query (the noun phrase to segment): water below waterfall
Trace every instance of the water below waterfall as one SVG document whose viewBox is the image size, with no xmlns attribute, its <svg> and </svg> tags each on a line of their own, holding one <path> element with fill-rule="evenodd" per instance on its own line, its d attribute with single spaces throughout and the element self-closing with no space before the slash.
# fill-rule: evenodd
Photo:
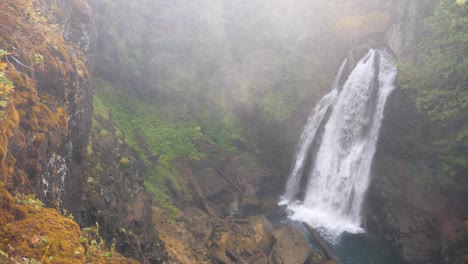
<svg viewBox="0 0 468 264">
<path fill-rule="evenodd" d="M 287 205 L 290 219 L 308 223 L 319 231 L 324 238 L 333 244 L 337 243 L 342 233 L 346 232 L 355 234 L 363 232 L 361 214 L 362 204 L 369 184 L 372 161 L 375 152 L 385 104 L 387 98 L 394 88 L 394 82 L 397 70 L 391 55 L 382 50 L 370 50 L 357 64 L 341 86 L 346 60 L 342 65 L 337 75 L 331 91 L 321 99 L 312 112 L 305 126 L 298 145 L 294 163 L 286 187 L 285 194 L 281 197 L 280 204 Z M 299 195 L 303 182 L 305 187 L 304 200 L 297 200 Z"/>
</svg>

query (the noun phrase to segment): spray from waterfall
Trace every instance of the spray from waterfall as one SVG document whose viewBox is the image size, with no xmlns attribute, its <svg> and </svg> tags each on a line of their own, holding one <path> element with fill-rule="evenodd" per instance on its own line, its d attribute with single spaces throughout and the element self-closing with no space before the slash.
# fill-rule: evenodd
<svg viewBox="0 0 468 264">
<path fill-rule="evenodd" d="M 342 88 L 338 87 L 343 72 L 344 62 L 338 73 L 331 92 L 321 99 L 315 108 L 305 127 L 300 139 L 290 177 L 287 182 L 285 194 L 281 198 L 280 204 L 286 204 L 292 220 L 305 221 L 317 229 L 328 240 L 333 243 L 337 241 L 340 235 L 344 232 L 356 233 L 363 232 L 361 225 L 361 211 L 363 202 L 370 180 L 370 173 L 373 158 L 383 117 L 383 111 L 387 98 L 394 88 L 394 82 L 397 71 L 395 64 L 390 54 L 381 50 L 370 50 L 357 64 L 348 77 Z M 304 175 L 304 166 L 312 144 L 318 138 L 318 146 L 313 156 L 313 165 L 308 175 Z M 295 200 L 303 176 L 308 176 L 304 201 Z M 323 133 L 316 133 L 319 126 L 324 126 Z M 324 116 L 330 107 L 331 112 L 327 120 Z"/>
</svg>

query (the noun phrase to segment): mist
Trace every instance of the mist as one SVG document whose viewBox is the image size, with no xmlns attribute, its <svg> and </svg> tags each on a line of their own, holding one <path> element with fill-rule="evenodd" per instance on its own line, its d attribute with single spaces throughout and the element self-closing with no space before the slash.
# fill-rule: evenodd
<svg viewBox="0 0 468 264">
<path fill-rule="evenodd" d="M 103 31 L 98 42 L 99 53 L 125 64 L 125 69 L 117 69 L 119 78 L 132 79 L 138 78 L 140 83 L 146 84 L 138 90 L 153 93 L 160 98 L 175 96 L 190 98 L 197 97 L 209 97 L 213 101 L 218 101 L 227 106 L 245 103 L 250 105 L 258 103 L 259 98 L 271 93 L 292 89 L 285 83 L 299 86 L 296 92 L 307 95 L 313 89 L 329 83 L 330 71 L 338 63 L 333 40 L 332 23 L 328 5 L 323 1 L 160 1 L 115 2 L 109 5 L 96 1 L 103 14 L 98 14 Z M 106 72 L 120 64 L 111 65 L 106 61 L 97 62 L 97 69 Z M 331 60 L 335 63 L 323 63 Z"/>
<path fill-rule="evenodd" d="M 0 5 L 0 222 L 0 263 L 158 263 L 347 264 L 460 264 L 468 260 L 468 106 L 467 25 L 468 9 L 467 0 L 170 0 L 1 0 Z"/>
</svg>

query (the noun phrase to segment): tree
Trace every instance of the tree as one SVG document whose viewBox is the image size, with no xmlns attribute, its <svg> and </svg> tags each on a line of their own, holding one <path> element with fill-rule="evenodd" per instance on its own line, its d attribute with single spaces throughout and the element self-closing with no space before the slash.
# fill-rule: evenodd
<svg viewBox="0 0 468 264">
<path fill-rule="evenodd" d="M 400 65 L 399 81 L 401 86 L 409 90 L 413 96 L 415 105 L 418 110 L 425 114 L 428 119 L 434 123 L 434 130 L 439 133 L 432 133 L 432 142 L 435 152 L 434 165 L 437 178 L 449 183 L 453 183 L 458 175 L 463 174 L 468 168 L 468 55 L 468 30 L 466 26 L 468 22 L 468 7 L 465 0 L 440 0 L 433 15 L 425 20 L 425 26 L 418 45 L 417 54 L 417 63 Z"/>
</svg>

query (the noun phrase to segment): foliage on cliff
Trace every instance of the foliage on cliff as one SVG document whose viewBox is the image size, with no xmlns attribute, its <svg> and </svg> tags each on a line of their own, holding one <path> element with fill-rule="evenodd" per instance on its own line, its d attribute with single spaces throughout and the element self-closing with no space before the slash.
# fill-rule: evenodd
<svg viewBox="0 0 468 264">
<path fill-rule="evenodd" d="M 124 88 L 101 79 L 94 79 L 93 84 L 97 92 L 95 99 L 95 111 L 99 112 L 101 116 L 106 116 L 115 122 L 127 142 L 138 151 L 139 155 L 145 163 L 147 170 L 145 181 L 146 188 L 155 198 L 156 203 L 167 209 L 173 210 L 174 200 L 170 197 L 176 192 L 183 199 L 189 199 L 191 194 L 184 179 L 176 169 L 175 163 L 180 160 L 191 161 L 207 158 L 209 151 L 199 148 L 199 144 L 216 146 L 234 154 L 242 154 L 234 146 L 237 141 L 247 145 L 247 139 L 236 122 L 227 115 L 222 119 L 208 118 L 214 113 L 198 116 L 194 114 L 185 114 L 157 105 L 152 101 L 130 94 Z M 93 121 L 93 129 L 98 127 L 98 121 Z M 100 130 L 103 138 L 108 131 Z M 219 156 L 213 158 L 218 160 L 223 158 Z"/>
<path fill-rule="evenodd" d="M 165 257 L 164 243 L 160 240 L 154 227 L 151 215 L 151 198 L 143 186 L 147 168 L 134 148 L 128 145 L 127 141 L 133 134 L 125 134 L 116 126 L 114 117 L 120 113 L 115 113 L 106 107 L 97 95 L 93 97 L 94 112 L 87 149 L 87 155 L 84 161 L 83 175 L 86 180 L 84 191 L 84 207 L 88 209 L 82 213 L 83 219 L 80 224 L 87 226 L 98 223 L 100 228 L 100 234 L 105 240 L 114 242 L 116 251 L 121 252 L 126 256 L 133 257 L 144 263 L 160 263 L 164 261 Z"/>
<path fill-rule="evenodd" d="M 434 14 L 425 20 L 425 25 L 418 44 L 416 63 L 400 65 L 399 81 L 402 87 L 408 89 L 413 97 L 416 108 L 432 123 L 430 137 L 430 151 L 434 153 L 430 159 L 435 173 L 435 180 L 444 184 L 455 184 L 459 175 L 467 174 L 468 166 L 468 58 L 468 30 L 466 26 L 468 22 L 468 4 L 464 1 L 440 0 Z"/>
</svg>

